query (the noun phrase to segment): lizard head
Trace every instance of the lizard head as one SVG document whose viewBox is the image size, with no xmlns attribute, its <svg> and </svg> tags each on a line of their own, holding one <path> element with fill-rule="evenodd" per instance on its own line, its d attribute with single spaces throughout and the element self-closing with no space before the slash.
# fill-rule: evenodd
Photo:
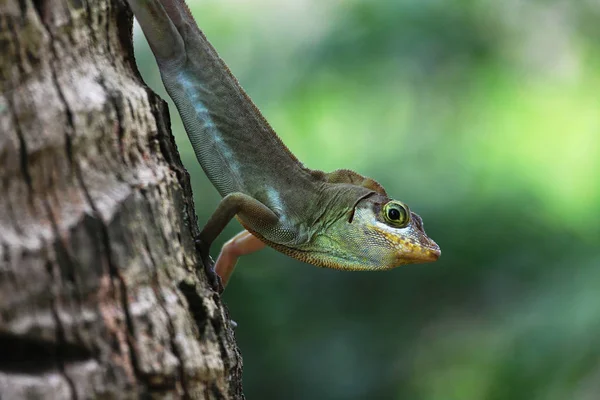
<svg viewBox="0 0 600 400">
<path fill-rule="evenodd" d="M 332 268 L 356 270 L 370 270 L 389 269 L 402 265 L 437 261 L 441 253 L 439 246 L 425 234 L 421 217 L 411 211 L 407 205 L 399 201 L 390 199 L 379 194 L 371 194 L 358 200 L 350 212 L 343 215 L 332 223 L 317 236 L 316 243 L 326 252 L 320 256 L 320 260 L 310 260 L 315 264 Z"/>
</svg>

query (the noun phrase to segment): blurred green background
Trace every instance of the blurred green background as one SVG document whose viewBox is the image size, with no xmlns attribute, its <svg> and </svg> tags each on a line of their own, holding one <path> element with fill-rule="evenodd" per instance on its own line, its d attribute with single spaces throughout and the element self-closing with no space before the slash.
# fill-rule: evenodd
<svg viewBox="0 0 600 400">
<path fill-rule="evenodd" d="M 244 357 L 244 387 L 248 399 L 425 399 L 429 400 L 532 399 L 600 399 L 600 23 L 600 4 L 595 1 L 441 0 L 358 1 L 187 0 L 199 24 L 289 148 L 309 167 L 328 171 L 347 167 L 380 181 L 391 195 L 406 202 L 423 217 L 427 232 L 442 248 L 442 258 L 434 264 L 408 266 L 385 272 L 357 273 L 320 269 L 292 260 L 270 249 L 242 259 L 223 298 L 238 325 L 236 335 Z M 171 108 L 174 130 L 183 160 L 190 172 L 200 221 L 206 221 L 220 199 L 198 166 L 175 109 Z M 135 30 L 138 63 L 147 82 L 166 99 L 153 58 L 139 30 Z M 213 249 L 214 257 L 223 242 L 241 229 L 234 221 Z"/>
</svg>

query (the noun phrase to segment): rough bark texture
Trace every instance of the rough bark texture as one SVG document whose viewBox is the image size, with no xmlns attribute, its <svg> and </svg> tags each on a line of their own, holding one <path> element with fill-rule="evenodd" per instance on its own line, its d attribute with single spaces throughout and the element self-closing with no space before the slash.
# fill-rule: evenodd
<svg viewBox="0 0 600 400">
<path fill-rule="evenodd" d="M 241 361 L 224 307 L 203 276 L 195 276 L 199 262 L 193 242 L 197 229 L 188 174 L 183 168 L 171 134 L 165 103 L 144 86 L 134 64 L 131 39 L 131 13 L 121 0 L 0 0 L 0 398 L 176 398 L 241 399 Z"/>
</svg>

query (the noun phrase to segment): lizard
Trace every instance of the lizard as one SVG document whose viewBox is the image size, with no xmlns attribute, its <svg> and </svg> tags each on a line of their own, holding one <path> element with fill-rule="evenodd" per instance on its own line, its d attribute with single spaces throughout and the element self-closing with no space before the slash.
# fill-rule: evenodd
<svg viewBox="0 0 600 400">
<path fill-rule="evenodd" d="M 436 261 L 441 253 L 439 246 L 425 234 L 421 217 L 401 201 L 390 198 L 384 188 L 374 180 L 346 168 L 327 173 L 305 167 L 284 144 L 243 89 L 198 26 L 184 0 L 128 0 L 156 59 L 164 86 L 175 104 L 200 165 L 222 198 L 215 211 L 200 232 L 196 243 L 208 277 L 215 290 L 221 292 L 227 284 L 240 256 L 262 249 L 266 245 L 301 261 L 318 266 L 343 270 L 386 270 L 403 265 Z M 245 229 L 224 245 L 215 264 L 210 257 L 210 245 L 235 216 Z"/>
</svg>

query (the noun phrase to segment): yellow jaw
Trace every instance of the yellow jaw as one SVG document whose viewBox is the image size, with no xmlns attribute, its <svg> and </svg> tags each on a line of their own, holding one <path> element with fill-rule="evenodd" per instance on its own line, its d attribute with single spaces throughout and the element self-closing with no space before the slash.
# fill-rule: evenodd
<svg viewBox="0 0 600 400">
<path fill-rule="evenodd" d="M 382 227 L 377 223 L 371 227 L 371 233 L 383 239 L 390 250 L 389 268 L 402 265 L 432 262 L 436 261 L 441 255 L 441 251 L 438 245 L 433 240 L 426 236 L 420 235 L 409 226 L 405 228 L 394 230 L 387 226 Z M 404 230 L 404 232 L 398 232 Z"/>
</svg>

